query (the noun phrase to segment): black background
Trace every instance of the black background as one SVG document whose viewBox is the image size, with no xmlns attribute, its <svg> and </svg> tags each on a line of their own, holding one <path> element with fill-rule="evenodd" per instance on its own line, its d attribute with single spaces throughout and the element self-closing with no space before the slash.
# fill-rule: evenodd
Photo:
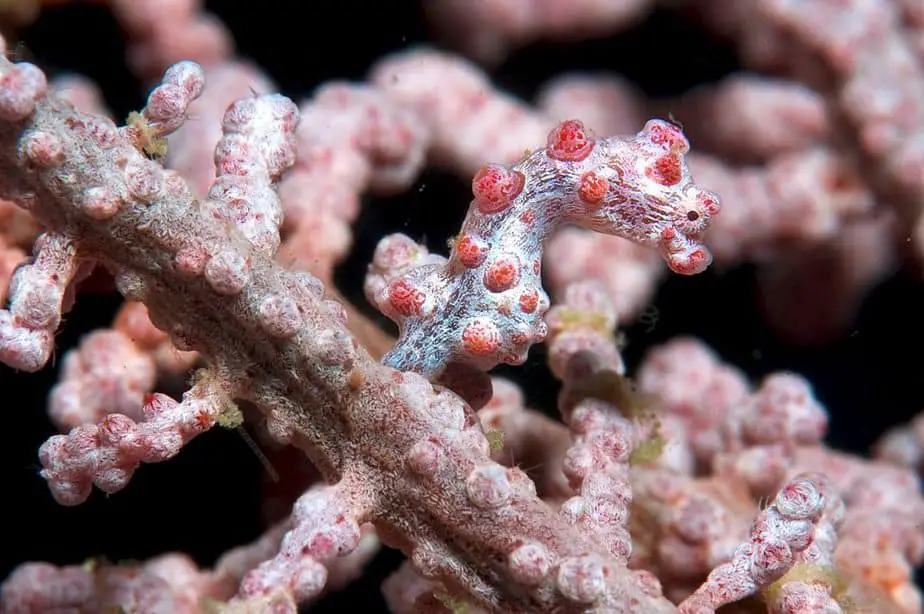
<svg viewBox="0 0 924 614">
<path fill-rule="evenodd" d="M 186 551 L 206 566 L 228 548 L 255 538 L 260 532 L 260 463 L 237 434 L 217 429 L 190 443 L 175 460 L 140 469 L 127 489 L 109 498 L 97 492 L 85 505 L 66 509 L 55 504 L 38 474 L 37 448 L 54 431 L 45 414 L 46 395 L 57 370 L 50 366 L 38 374 L 18 374 L 0 368 L 0 504 L 5 521 L 0 527 L 0 579 L 26 559 L 72 564 L 100 554 L 112 560 L 142 559 L 170 550 Z M 869 294 L 853 326 L 843 338 L 816 348 L 797 347 L 780 341 L 764 326 L 756 306 L 754 270 L 749 266 L 687 278 L 671 277 L 661 288 L 655 301 L 659 316 L 654 326 L 638 325 L 628 328 L 625 354 L 630 367 L 636 365 L 645 350 L 678 334 L 698 335 L 754 378 L 781 368 L 806 374 L 833 416 L 829 442 L 840 448 L 863 452 L 887 426 L 902 422 L 924 407 L 921 379 L 924 336 L 924 288 L 919 270 L 908 264 Z M 290 97 L 301 101 L 319 84 L 332 78 L 360 80 L 379 56 L 429 40 L 418 2 L 393 0 L 285 1 L 251 2 L 207 2 L 208 9 L 218 14 L 235 34 L 239 52 L 263 66 Z M 641 25 L 608 38 L 577 44 L 535 44 L 519 51 L 491 73 L 498 85 L 528 99 L 542 82 L 561 71 L 583 69 L 605 70 L 625 75 L 654 97 L 674 96 L 697 84 L 714 81 L 738 68 L 733 49 L 675 13 L 657 12 Z M 51 73 L 81 72 L 98 82 L 117 117 L 143 106 L 144 88 L 125 67 L 122 33 L 104 7 L 79 5 L 46 10 L 39 21 L 21 32 L 25 55 Z M 361 293 L 362 276 L 378 237 L 397 230 L 425 240 L 432 249 L 441 250 L 464 216 L 470 196 L 469 180 L 431 169 L 407 195 L 386 199 L 367 198 L 356 228 L 356 249 L 336 274 L 340 288 L 370 314 Z M 369 573 L 345 592 L 327 597 L 310 611 L 327 613 L 346 606 L 366 612 L 385 611 L 377 584 L 400 560 L 400 555 L 386 551 L 373 562 Z M 110 322 L 119 298 L 91 295 L 79 299 L 58 337 L 58 357 L 75 345 L 83 333 Z M 554 412 L 555 385 L 544 365 L 544 349 L 538 346 L 524 367 L 498 370 L 525 383 L 531 405 Z"/>
</svg>

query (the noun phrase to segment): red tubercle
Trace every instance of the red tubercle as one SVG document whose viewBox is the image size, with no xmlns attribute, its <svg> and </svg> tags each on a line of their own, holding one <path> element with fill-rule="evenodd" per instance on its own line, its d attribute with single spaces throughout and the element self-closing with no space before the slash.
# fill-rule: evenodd
<svg viewBox="0 0 924 614">
<path fill-rule="evenodd" d="M 718 198 L 713 194 L 709 192 L 698 193 L 697 200 L 700 207 L 708 216 L 715 216 L 721 211 L 721 204 Z"/>
<path fill-rule="evenodd" d="M 510 339 L 511 343 L 518 345 L 526 345 L 529 341 L 529 335 L 522 331 L 518 331 L 511 334 Z"/>
<path fill-rule="evenodd" d="M 578 191 L 578 195 L 582 202 L 586 204 L 595 206 L 600 204 L 606 196 L 609 186 L 607 179 L 598 174 L 593 171 L 589 171 L 581 176 L 581 182 Z"/>
<path fill-rule="evenodd" d="M 519 298 L 519 305 L 522 312 L 527 313 L 533 313 L 537 309 L 539 300 L 538 292 L 535 288 L 522 294 Z"/>
<path fill-rule="evenodd" d="M 497 293 L 505 291 L 514 286 L 519 280 L 520 275 L 519 264 L 515 258 L 502 256 L 488 267 L 484 275 L 484 285 L 489 291 Z"/>
<path fill-rule="evenodd" d="M 708 250 L 704 247 L 698 247 L 688 252 L 673 254 L 669 257 L 668 264 L 671 270 L 676 273 L 683 275 L 694 275 L 702 272 L 712 263 L 712 256 Z"/>
<path fill-rule="evenodd" d="M 488 356 L 496 352 L 499 348 L 501 344 L 501 335 L 495 324 L 489 320 L 485 319 L 478 319 L 469 323 L 462 332 L 462 349 L 468 354 L 474 356 Z"/>
<path fill-rule="evenodd" d="M 456 252 L 461 263 L 468 268 L 475 269 L 483 264 L 487 256 L 489 249 L 488 244 L 482 239 L 468 235 L 463 235 L 456 243 Z"/>
<path fill-rule="evenodd" d="M 644 126 L 652 143 L 664 146 L 671 152 L 676 153 L 684 153 L 689 151 L 689 144 L 680 127 L 672 123 L 661 120 L 651 120 Z"/>
<path fill-rule="evenodd" d="M 655 160 L 654 164 L 646 169 L 646 176 L 658 183 L 665 186 L 672 186 L 678 184 L 681 180 L 683 176 L 680 155 L 672 152 L 672 153 L 662 156 Z"/>
<path fill-rule="evenodd" d="M 519 171 L 508 169 L 500 165 L 490 164 L 481 168 L 473 179 L 472 188 L 478 210 L 483 214 L 493 214 L 501 212 L 510 207 L 515 199 L 522 191 L 525 185 L 526 177 Z"/>
<path fill-rule="evenodd" d="M 213 418 L 204 410 L 200 410 L 195 413 L 194 420 L 196 426 L 200 432 L 204 432 L 210 428 L 214 422 Z"/>
<path fill-rule="evenodd" d="M 398 279 L 390 284 L 388 289 L 389 303 L 396 312 L 406 317 L 408 317 L 421 314 L 423 305 L 427 296 L 409 281 L 405 279 Z"/>
<path fill-rule="evenodd" d="M 587 158 L 595 145 L 595 141 L 591 132 L 584 127 L 583 123 L 577 120 L 566 120 L 550 132 L 547 142 L 547 154 L 550 158 L 561 161 L 577 162 Z"/>
<path fill-rule="evenodd" d="M 528 353 L 524 351 L 519 352 L 512 350 L 505 353 L 499 357 L 502 363 L 515 366 L 522 365 L 528 357 Z"/>
</svg>

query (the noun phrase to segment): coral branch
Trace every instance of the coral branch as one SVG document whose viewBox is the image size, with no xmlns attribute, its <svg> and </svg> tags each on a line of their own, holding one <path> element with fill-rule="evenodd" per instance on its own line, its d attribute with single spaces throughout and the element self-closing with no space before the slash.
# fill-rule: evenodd
<svg viewBox="0 0 924 614">
<path fill-rule="evenodd" d="M 80 265 L 77 247 L 73 238 L 61 233 L 46 233 L 37 244 L 37 256 L 34 262 L 21 267 L 14 274 L 10 283 L 10 310 L 0 310 L 0 360 L 16 368 L 28 371 L 37 371 L 48 361 L 54 346 L 54 335 L 61 321 L 62 313 L 67 307 L 67 293 L 77 276 Z"/>
<path fill-rule="evenodd" d="M 213 426 L 222 415 L 235 410 L 226 393 L 211 377 L 205 377 L 185 395 L 181 404 L 160 393 L 150 395 L 143 409 L 144 420 L 137 423 L 123 414 L 109 414 L 97 424 L 83 424 L 72 429 L 68 435 L 54 435 L 41 448 L 39 454 L 43 466 L 42 475 L 49 483 L 52 493 L 59 502 L 65 505 L 76 505 L 86 500 L 94 483 L 103 491 L 111 493 L 124 488 L 141 462 L 160 462 L 176 455 L 185 443 Z"/>
<path fill-rule="evenodd" d="M 771 584 L 783 576 L 798 561 L 798 555 L 812 544 L 816 528 L 828 503 L 827 497 L 833 496 L 822 475 L 799 475 L 783 487 L 769 507 L 759 515 L 751 531 L 750 541 L 738 547 L 731 561 L 720 566 L 711 572 L 705 584 L 679 606 L 680 614 L 711 614 L 721 606 L 741 599 Z"/>
</svg>

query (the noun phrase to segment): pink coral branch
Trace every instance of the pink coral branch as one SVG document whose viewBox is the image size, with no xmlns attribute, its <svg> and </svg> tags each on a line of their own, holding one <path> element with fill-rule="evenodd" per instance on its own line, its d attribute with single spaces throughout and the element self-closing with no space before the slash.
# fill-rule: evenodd
<svg viewBox="0 0 924 614">
<path fill-rule="evenodd" d="M 784 575 L 796 563 L 797 555 L 811 545 L 816 527 L 827 505 L 825 479 L 819 475 L 804 475 L 796 478 L 783 487 L 769 507 L 759 515 L 752 529 L 749 542 L 739 546 L 730 562 L 721 565 L 710 573 L 706 583 L 679 605 L 680 614 L 711 614 L 721 606 L 741 599 L 769 585 Z"/>
</svg>

